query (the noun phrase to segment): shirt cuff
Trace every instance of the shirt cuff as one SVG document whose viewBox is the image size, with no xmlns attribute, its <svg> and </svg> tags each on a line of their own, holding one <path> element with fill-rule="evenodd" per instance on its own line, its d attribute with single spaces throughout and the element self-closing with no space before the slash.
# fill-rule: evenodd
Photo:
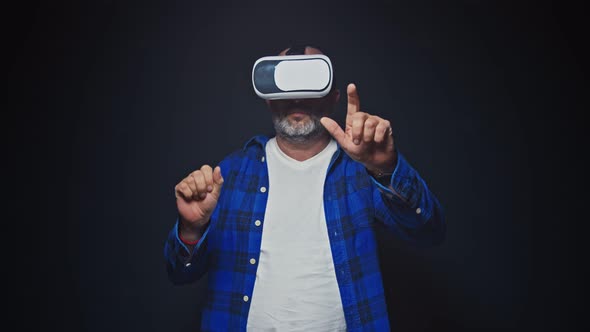
<svg viewBox="0 0 590 332">
<path fill-rule="evenodd" d="M 206 229 L 205 231 L 199 240 L 194 247 L 192 252 L 190 252 L 188 247 L 186 243 L 180 238 L 179 231 L 179 219 L 177 219 L 176 223 L 173 229 L 173 232 L 177 242 L 177 244 L 181 246 L 186 252 L 189 256 L 189 257 L 193 256 L 194 253 L 198 251 L 205 239 L 210 229 L 210 223 L 208 224 Z"/>
<path fill-rule="evenodd" d="M 371 176 L 371 180 L 374 182 L 381 192 L 391 199 L 400 201 L 407 205 L 414 206 L 416 202 L 412 201 L 415 197 L 414 193 L 418 190 L 415 186 L 416 182 L 417 181 L 411 180 L 417 177 L 417 173 L 407 161 L 405 157 L 398 151 L 397 154 L 397 163 L 390 179 L 390 183 L 391 188 L 382 184 Z M 392 187 L 394 191 L 391 190 Z"/>
</svg>

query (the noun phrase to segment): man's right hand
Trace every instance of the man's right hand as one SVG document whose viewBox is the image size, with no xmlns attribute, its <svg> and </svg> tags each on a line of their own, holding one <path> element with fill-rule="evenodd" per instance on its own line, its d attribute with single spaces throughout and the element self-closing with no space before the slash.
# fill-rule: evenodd
<svg viewBox="0 0 590 332">
<path fill-rule="evenodd" d="M 183 239 L 189 241 L 194 241 L 200 238 L 217 204 L 221 191 L 223 180 L 220 167 L 218 165 L 214 170 L 208 165 L 204 165 L 198 170 L 191 173 L 179 183 L 175 187 L 175 193 L 178 211 L 180 216 L 180 224 L 179 230 L 182 234 Z"/>
</svg>

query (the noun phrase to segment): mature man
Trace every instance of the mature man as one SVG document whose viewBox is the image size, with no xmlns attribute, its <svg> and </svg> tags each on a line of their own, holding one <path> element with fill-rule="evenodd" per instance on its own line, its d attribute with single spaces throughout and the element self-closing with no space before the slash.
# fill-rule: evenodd
<svg viewBox="0 0 590 332">
<path fill-rule="evenodd" d="M 248 141 L 242 149 L 228 156 L 215 168 L 205 165 L 191 173 L 175 186 L 179 217 L 165 244 L 165 254 L 170 279 L 177 284 L 193 282 L 209 272 L 207 298 L 202 317 L 202 330 L 237 331 L 389 331 L 389 324 L 377 252 L 374 224 L 380 221 L 395 235 L 411 243 L 423 245 L 439 244 L 444 238 L 445 225 L 440 204 L 419 175 L 396 149 L 389 120 L 362 112 L 356 86 L 350 83 L 347 88 L 348 105 L 345 130 L 329 117 L 334 111 L 341 92 L 335 87 L 323 98 L 267 100 L 276 132 L 273 138 L 258 136 Z M 322 54 L 319 49 L 312 47 L 292 47 L 279 54 Z"/>
</svg>

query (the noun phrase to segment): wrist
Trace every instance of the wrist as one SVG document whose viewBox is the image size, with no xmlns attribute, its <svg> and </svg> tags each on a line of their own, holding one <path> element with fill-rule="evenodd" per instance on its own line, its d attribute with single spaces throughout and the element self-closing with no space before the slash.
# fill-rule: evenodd
<svg viewBox="0 0 590 332">
<path fill-rule="evenodd" d="M 392 176 L 397 166 L 397 153 L 394 153 L 394 157 L 393 160 L 380 165 L 364 165 L 370 175 L 377 180 L 382 183 L 386 183 L 390 182 Z"/>
<path fill-rule="evenodd" d="M 389 164 L 377 166 L 371 165 L 365 165 L 365 167 L 371 176 L 375 177 L 376 178 L 391 177 L 395 169 L 395 164 L 391 165 L 391 163 Z"/>
<path fill-rule="evenodd" d="M 388 176 L 390 177 L 392 175 L 395 168 L 380 168 L 370 167 L 366 167 L 366 168 L 370 175 L 371 175 L 376 178 L 380 178 Z"/>
<path fill-rule="evenodd" d="M 200 226 L 191 225 L 186 223 L 181 220 L 178 226 L 178 233 L 179 237 L 185 244 L 194 245 L 199 241 L 203 234 L 209 222 L 205 223 L 204 225 Z"/>
<path fill-rule="evenodd" d="M 190 246 L 194 246 L 195 245 L 200 241 L 200 237 L 195 238 L 193 237 L 188 237 L 190 238 L 185 237 L 181 231 L 179 231 L 178 235 L 180 240 L 186 245 Z"/>
<path fill-rule="evenodd" d="M 385 170 L 372 169 L 374 170 L 367 168 L 368 173 L 378 182 L 383 185 L 387 187 L 390 183 L 391 181 L 391 177 L 393 173 L 393 170 L 389 171 L 390 170 L 383 171 Z"/>
</svg>

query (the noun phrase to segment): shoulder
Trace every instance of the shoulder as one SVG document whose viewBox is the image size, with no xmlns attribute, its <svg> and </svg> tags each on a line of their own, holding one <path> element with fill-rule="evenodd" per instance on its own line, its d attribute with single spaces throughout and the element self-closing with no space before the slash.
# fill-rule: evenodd
<svg viewBox="0 0 590 332">
<path fill-rule="evenodd" d="M 258 135 L 253 137 L 246 141 L 242 148 L 235 150 L 229 154 L 221 161 L 220 166 L 223 172 L 224 168 L 227 169 L 232 169 L 241 165 L 245 162 L 260 160 L 264 157 L 264 153 L 266 144 L 271 137 L 264 135 Z"/>
</svg>

